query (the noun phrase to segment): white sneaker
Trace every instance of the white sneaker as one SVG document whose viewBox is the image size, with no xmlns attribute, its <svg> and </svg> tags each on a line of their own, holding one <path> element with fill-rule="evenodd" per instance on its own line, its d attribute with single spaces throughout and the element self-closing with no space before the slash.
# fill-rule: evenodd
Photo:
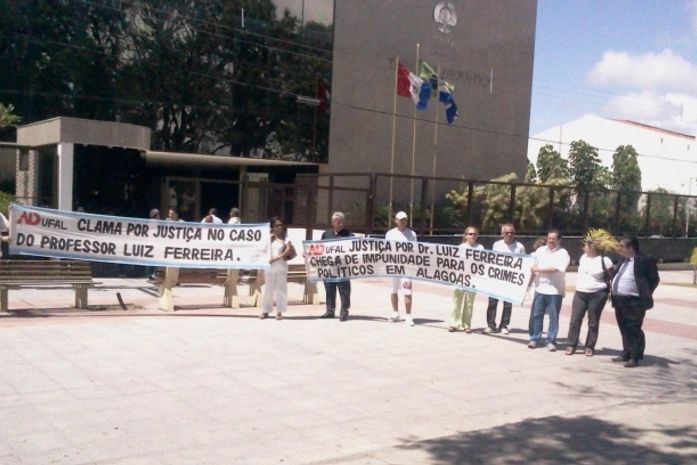
<svg viewBox="0 0 697 465">
<path fill-rule="evenodd" d="M 487 326 L 483 331 L 483 333 L 490 334 L 493 332 L 493 329 Z"/>
<path fill-rule="evenodd" d="M 415 323 L 410 314 L 407 314 L 405 318 L 406 322 L 410 325 L 408 326 L 415 326 Z"/>
<path fill-rule="evenodd" d="M 504 335 L 509 335 L 510 333 L 509 329 L 507 327 L 503 327 L 501 330 L 501 333 Z"/>
<path fill-rule="evenodd" d="M 400 321 L 400 319 L 399 312 L 393 311 L 392 316 L 391 315 L 388 319 L 389 322 L 396 322 Z"/>
</svg>

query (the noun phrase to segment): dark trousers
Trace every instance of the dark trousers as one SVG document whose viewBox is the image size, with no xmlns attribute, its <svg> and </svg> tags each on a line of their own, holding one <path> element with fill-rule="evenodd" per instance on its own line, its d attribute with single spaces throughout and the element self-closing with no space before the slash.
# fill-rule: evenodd
<svg viewBox="0 0 697 465">
<path fill-rule="evenodd" d="M 497 307 L 499 300 L 491 297 L 490 296 L 488 300 L 487 317 L 487 325 L 492 329 L 496 329 L 496 317 Z M 503 304 L 503 312 L 501 322 L 499 329 L 506 327 L 507 329 L 510 324 L 510 322 L 512 311 L 512 303 L 504 301 Z"/>
<path fill-rule="evenodd" d="M 347 312 L 350 307 L 350 298 L 351 286 L 350 281 L 331 282 L 325 281 L 324 284 L 326 292 L 326 309 L 330 312 L 334 312 L 336 308 L 336 292 L 338 288 L 341 303 L 341 312 Z"/>
<path fill-rule="evenodd" d="M 638 297 L 631 297 L 613 296 L 612 300 L 619 328 L 621 333 L 623 345 L 623 350 L 622 355 L 627 359 L 639 360 L 643 359 L 645 347 L 645 337 L 642 326 L 646 310 L 641 304 Z"/>
<path fill-rule="evenodd" d="M 598 338 L 599 326 L 600 318 L 608 297 L 608 293 L 606 290 L 591 292 L 593 293 L 576 291 L 573 298 L 572 305 L 572 311 L 567 338 L 568 345 L 576 347 L 579 341 L 579 335 L 584 316 L 588 311 L 588 331 L 585 344 L 586 348 L 594 349 Z"/>
</svg>

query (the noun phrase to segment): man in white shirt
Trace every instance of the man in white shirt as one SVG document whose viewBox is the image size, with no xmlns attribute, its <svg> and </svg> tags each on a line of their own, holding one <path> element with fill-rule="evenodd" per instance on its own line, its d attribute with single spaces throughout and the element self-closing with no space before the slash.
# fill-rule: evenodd
<svg viewBox="0 0 697 465">
<path fill-rule="evenodd" d="M 208 215 L 200 222 L 202 223 L 223 224 L 223 223 L 222 219 L 217 216 L 217 209 L 213 208 L 211 208 L 208 213 Z"/>
<path fill-rule="evenodd" d="M 489 296 L 487 312 L 487 328 L 483 331 L 486 333 L 493 333 L 500 332 L 505 335 L 509 335 L 509 328 L 512 311 L 512 303 L 503 301 L 503 312 L 500 325 L 497 330 L 496 321 L 496 316 L 498 299 Z M 502 239 L 494 243 L 492 249 L 494 251 L 513 253 L 522 255 L 526 254 L 525 246 L 521 243 L 515 240 L 515 226 L 511 223 L 507 223 L 501 226 L 501 233 Z"/>
<path fill-rule="evenodd" d="M 638 366 L 639 362 L 644 357 L 645 343 L 645 337 L 642 327 L 645 312 L 653 307 L 653 293 L 660 281 L 656 263 L 652 258 L 640 253 L 638 238 L 634 236 L 625 236 L 620 239 L 618 251 L 623 258 L 618 264 L 617 271 L 612 283 L 612 303 L 615 309 L 618 324 L 622 337 L 623 349 L 620 355 L 611 359 L 615 362 L 624 362 L 625 368 L 633 368 Z"/>
<path fill-rule="evenodd" d="M 565 292 L 565 274 L 570 262 L 570 257 L 567 251 L 560 246 L 561 237 L 560 230 L 553 229 L 548 232 L 546 246 L 541 247 L 533 254 L 537 260 L 530 271 L 536 274 L 534 284 L 535 290 L 529 323 L 529 332 L 530 340 L 528 347 L 532 349 L 536 348 L 542 334 L 544 315 L 547 314 L 549 319 L 549 326 L 547 334 L 546 345 L 549 351 L 556 351 L 556 341 L 559 324 L 558 320 L 562 302 Z"/>
<path fill-rule="evenodd" d="M 393 311 L 392 315 L 388 320 L 392 322 L 396 322 L 400 320 L 398 306 L 398 294 L 401 288 L 404 298 L 407 323 L 411 326 L 415 325 L 411 315 L 412 303 L 412 281 L 408 278 L 393 278 L 392 283 L 391 303 Z M 388 231 L 385 236 L 385 240 L 396 241 L 408 241 L 417 242 L 417 237 L 415 232 L 407 227 L 407 221 L 408 215 L 403 211 L 399 211 L 395 216 L 396 227 Z"/>
</svg>

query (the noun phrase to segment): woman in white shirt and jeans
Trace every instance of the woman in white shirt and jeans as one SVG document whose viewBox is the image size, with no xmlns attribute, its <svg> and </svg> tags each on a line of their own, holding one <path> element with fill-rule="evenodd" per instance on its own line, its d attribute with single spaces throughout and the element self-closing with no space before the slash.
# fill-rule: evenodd
<svg viewBox="0 0 697 465">
<path fill-rule="evenodd" d="M 588 330 L 585 345 L 585 356 L 593 356 L 598 336 L 600 318 L 609 295 L 608 282 L 612 276 L 613 264 L 609 258 L 601 254 L 601 249 L 598 242 L 587 236 L 584 240 L 584 253 L 579 261 L 576 288 L 572 303 L 572 313 L 568 330 L 566 355 L 573 355 L 576 351 L 579 340 L 580 329 L 586 312 L 588 312 Z"/>
</svg>

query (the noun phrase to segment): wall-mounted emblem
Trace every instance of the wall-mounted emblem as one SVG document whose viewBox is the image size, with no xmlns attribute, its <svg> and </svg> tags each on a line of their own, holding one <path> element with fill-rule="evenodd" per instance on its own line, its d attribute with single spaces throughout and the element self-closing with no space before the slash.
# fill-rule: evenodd
<svg viewBox="0 0 697 465">
<path fill-rule="evenodd" d="M 434 8 L 434 21 L 440 25 L 437 29 L 446 34 L 450 33 L 452 28 L 457 25 L 457 15 L 453 3 L 449 1 L 439 1 Z"/>
</svg>

